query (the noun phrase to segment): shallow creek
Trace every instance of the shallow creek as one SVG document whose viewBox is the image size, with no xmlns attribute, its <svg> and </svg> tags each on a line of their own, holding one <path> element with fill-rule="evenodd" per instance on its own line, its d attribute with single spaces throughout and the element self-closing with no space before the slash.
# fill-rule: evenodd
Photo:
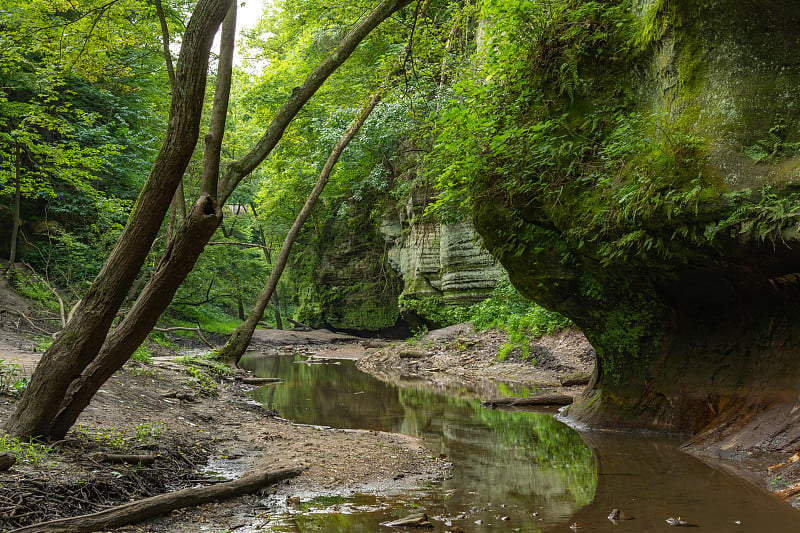
<svg viewBox="0 0 800 533">
<path fill-rule="evenodd" d="M 779 532 L 800 531 L 800 513 L 743 480 L 678 451 L 679 440 L 603 433 L 580 433 L 547 413 L 492 410 L 481 407 L 478 401 L 438 394 L 422 386 L 401 388 L 377 380 L 357 369 L 352 361 L 308 361 L 301 357 L 249 357 L 243 365 L 262 377 L 281 377 L 285 382 L 256 389 L 253 397 L 285 418 L 300 423 L 333 427 L 398 432 L 425 438 L 435 455 L 441 454 L 453 464 L 450 477 L 428 487 L 386 495 L 325 496 L 304 498 L 298 507 L 279 510 L 264 531 L 342 531 L 357 532 L 392 531 L 379 524 L 411 514 L 426 512 L 438 531 L 486 532 L 490 531 L 565 532 L 574 524 L 581 527 L 572 531 L 627 531 L 641 533 L 673 530 L 665 520 L 675 516 L 705 532 Z M 613 522 L 607 518 L 614 507 L 633 519 Z M 527 394 L 499 384 L 498 396 Z"/>
</svg>

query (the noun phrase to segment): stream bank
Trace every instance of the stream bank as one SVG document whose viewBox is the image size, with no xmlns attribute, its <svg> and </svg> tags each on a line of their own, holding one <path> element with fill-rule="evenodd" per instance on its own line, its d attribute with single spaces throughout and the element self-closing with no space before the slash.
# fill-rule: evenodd
<svg viewBox="0 0 800 533">
<path fill-rule="evenodd" d="M 151 473 L 162 484 L 146 490 L 163 492 L 199 482 L 240 475 L 247 470 L 302 464 L 310 466 L 301 476 L 261 494 L 184 510 L 119 530 L 140 532 L 257 531 L 274 520 L 277 504 L 285 517 L 287 508 L 302 517 L 310 502 L 335 500 L 358 494 L 379 495 L 438 482 L 449 477 L 451 456 L 441 457 L 430 441 L 380 430 L 338 430 L 283 421 L 250 399 L 250 389 L 233 376 L 215 380 L 215 394 L 197 394 L 209 381 L 177 362 L 171 354 L 157 354 L 151 366 L 130 363 L 109 381 L 78 423 L 83 428 L 55 449 L 54 458 L 36 466 L 21 465 L 1 475 L 3 488 L 21 480 L 50 480 L 51 495 L 62 494 L 64 486 L 101 487 L 122 485 L 129 488 L 117 501 L 144 496 L 150 474 L 145 468 L 105 465 L 92 460 L 91 452 L 113 445 L 130 452 L 145 451 L 164 457 L 162 472 Z M 410 344 L 364 340 L 323 331 L 258 331 L 251 352 L 257 356 L 293 353 L 309 358 L 310 365 L 323 358 L 358 359 L 358 366 L 396 385 L 425 385 L 457 397 L 487 399 L 503 394 L 513 395 L 560 389 L 574 396 L 581 394 L 581 386 L 562 387 L 561 378 L 585 372 L 591 365 L 591 349 L 578 332 L 567 332 L 541 340 L 532 350 L 539 356 L 539 369 L 520 361 L 497 362 L 493 354 L 506 342 L 502 333 L 495 331 L 475 333 L 462 326 L 432 332 Z M 761 489 L 772 479 L 771 491 L 791 485 L 796 461 L 752 454 L 748 460 L 722 463 L 723 468 L 752 478 Z M 12 353 L 28 371 L 38 358 L 33 340 L 2 331 L 3 354 Z M 93 509 L 60 505 L 54 496 L 48 519 L 63 513 L 79 514 Z M 77 495 L 88 498 L 97 507 L 117 503 L 97 490 L 93 501 L 90 488 Z M 0 400 L 0 418 L 11 412 L 13 400 L 4 396 Z M 208 479 L 201 473 L 208 464 Z M 765 467 L 785 463 L 769 471 Z M 5 493 L 0 500 L 12 498 Z"/>
<path fill-rule="evenodd" d="M 562 386 L 565 379 L 593 372 L 595 352 L 582 333 L 571 329 L 532 342 L 531 351 L 538 359 L 535 365 L 519 360 L 519 351 L 506 362 L 498 362 L 494 356 L 506 341 L 505 334 L 495 330 L 474 333 L 468 325 L 461 324 L 428 333 L 411 346 L 396 344 L 373 352 L 358 361 L 358 367 L 380 379 L 399 386 L 408 386 L 424 382 L 436 390 L 466 397 L 491 399 L 496 390 L 495 383 L 501 381 L 531 391 L 565 393 L 576 399 L 584 393 L 584 386 Z M 683 451 L 718 469 L 743 478 L 758 488 L 772 493 L 795 508 L 800 509 L 800 443 L 786 443 L 785 448 L 793 450 L 787 454 L 763 450 L 759 445 L 770 439 L 758 426 L 757 419 L 738 423 L 750 425 L 735 438 L 728 436 L 736 444 L 723 449 L 712 439 L 681 435 Z M 563 420 L 583 430 L 588 429 L 571 421 L 567 410 Z M 772 440 L 778 441 L 782 436 L 775 435 Z M 409 347 L 415 357 L 408 357 Z M 607 431 L 614 428 L 596 428 Z M 738 426 L 732 423 L 731 431 Z"/>
<path fill-rule="evenodd" d="M 220 377 L 201 365 L 187 365 L 176 360 L 176 355 L 161 351 L 149 365 L 130 361 L 104 385 L 65 440 L 55 444 L 35 463 L 18 462 L 12 469 L 0 473 L 0 531 L 53 519 L 92 512 L 114 505 L 169 491 L 239 476 L 248 471 L 272 470 L 288 466 L 307 466 L 301 475 L 268 490 L 274 500 L 284 490 L 337 497 L 358 492 L 378 493 L 387 487 L 418 486 L 444 477 L 450 464 L 430 454 L 421 440 L 395 433 L 335 429 L 295 424 L 253 402 L 248 395 L 254 387 L 241 383 L 242 372 Z M 254 495 L 188 509 L 118 530 L 144 532 L 183 532 L 239 530 L 244 526 L 257 527 L 269 520 L 262 502 L 269 494 Z M 358 340 L 324 332 L 283 332 L 275 332 L 276 339 L 267 340 L 261 331 L 251 347 L 256 351 L 285 350 L 307 352 L 336 349 L 339 342 Z M 21 368 L 22 373 L 29 376 L 41 354 L 37 346 L 41 341 L 6 327 L 0 334 L 0 358 Z M 103 463 L 96 460 L 98 452 L 155 455 L 153 467 Z M 16 399 L 0 394 L 0 421 L 11 415 Z"/>
</svg>

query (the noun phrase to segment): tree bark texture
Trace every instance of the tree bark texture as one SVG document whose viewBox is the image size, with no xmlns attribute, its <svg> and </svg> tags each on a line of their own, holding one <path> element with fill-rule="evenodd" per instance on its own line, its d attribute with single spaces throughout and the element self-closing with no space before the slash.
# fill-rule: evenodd
<svg viewBox="0 0 800 533">
<path fill-rule="evenodd" d="M 204 194 L 194 205 L 153 275 L 125 317 L 108 336 L 98 355 L 77 379 L 73 380 L 48 432 L 51 438 L 62 439 L 102 384 L 125 363 L 155 325 L 160 315 L 169 304 L 181 283 L 191 270 L 205 245 L 216 229 L 221 219 L 221 211 L 210 196 Z"/>
<path fill-rule="evenodd" d="M 273 295 L 278 282 L 287 262 L 290 251 L 304 223 L 310 214 L 328 182 L 331 173 L 341 154 L 357 133 L 381 98 L 380 91 L 372 97 L 361 113 L 336 144 L 328 157 L 316 183 L 305 203 L 286 236 L 267 282 L 253 310 L 246 320 L 239 325 L 227 342 L 219 352 L 220 359 L 237 364 L 246 350 L 258 323 L 262 318 L 267 305 Z"/>
<path fill-rule="evenodd" d="M 32 376 L 29 386 L 4 427 L 10 433 L 23 436 L 45 435 L 69 385 L 97 355 L 115 316 L 145 259 L 192 154 L 197 139 L 205 90 L 209 51 L 213 38 L 231 0 L 199 0 L 185 33 L 176 71 L 177 87 L 173 96 L 167 132 L 158 156 L 119 240 L 70 321 L 41 359 Z"/>
<path fill-rule="evenodd" d="M 207 194 L 216 199 L 220 171 L 221 153 L 229 103 L 236 30 L 237 7 L 235 2 L 233 2 L 222 24 L 220 52 L 215 92 L 209 126 L 209 130 L 204 140 L 205 146 L 203 157 L 201 184 L 201 192 Z"/>
<path fill-rule="evenodd" d="M 271 472 L 253 473 L 239 479 L 211 486 L 188 488 L 129 503 L 92 514 L 55 520 L 12 530 L 11 533 L 45 533 L 50 532 L 73 533 L 85 533 L 121 527 L 165 514 L 175 510 L 249 494 L 299 474 L 303 469 L 287 468 Z"/>
</svg>

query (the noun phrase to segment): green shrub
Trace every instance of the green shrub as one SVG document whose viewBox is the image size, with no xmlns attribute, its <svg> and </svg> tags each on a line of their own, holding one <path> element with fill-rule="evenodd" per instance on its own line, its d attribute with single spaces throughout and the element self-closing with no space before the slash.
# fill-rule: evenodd
<svg viewBox="0 0 800 533">
<path fill-rule="evenodd" d="M 498 284 L 489 298 L 472 306 L 472 321 L 476 330 L 484 330 L 494 328 L 505 330 L 508 334 L 508 343 L 499 351 L 498 356 L 501 360 L 506 359 L 515 348 L 519 348 L 526 359 L 531 358 L 529 341 L 564 329 L 573 324 L 569 319 L 555 312 L 550 311 L 527 300 L 517 292 L 508 280 L 502 280 Z"/>
<path fill-rule="evenodd" d="M 21 367 L 18 363 L 7 362 L 0 358 L 0 394 L 9 394 L 13 396 L 20 396 L 24 391 L 28 383 L 28 379 L 23 377 Z"/>
<path fill-rule="evenodd" d="M 131 360 L 139 362 L 145 364 L 150 364 L 152 361 L 152 353 L 148 349 L 143 346 L 139 346 L 131 356 Z"/>
<path fill-rule="evenodd" d="M 443 298 L 434 296 L 430 297 L 416 298 L 405 298 L 401 296 L 398 301 L 398 305 L 412 311 L 425 320 L 435 326 L 442 327 L 469 321 L 471 317 L 471 310 L 470 306 L 461 306 L 445 304 Z"/>
</svg>

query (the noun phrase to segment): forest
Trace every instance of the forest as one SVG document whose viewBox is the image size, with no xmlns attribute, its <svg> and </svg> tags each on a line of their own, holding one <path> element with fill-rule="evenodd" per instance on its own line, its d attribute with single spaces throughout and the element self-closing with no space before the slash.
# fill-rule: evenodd
<svg viewBox="0 0 800 533">
<path fill-rule="evenodd" d="M 35 366 L 22 373 L 0 352 L 0 393 L 9 399 L 1 429 L 15 442 L 61 442 L 72 438 L 84 413 L 126 368 L 174 346 L 201 346 L 209 352 L 191 372 L 212 371 L 215 380 L 239 371 L 254 348 L 270 351 L 265 334 L 316 331 L 395 344 L 396 360 L 381 352 L 380 377 L 398 384 L 424 367 L 437 330 L 470 322 L 474 337 L 450 339 L 446 349 L 457 359 L 496 331 L 503 338 L 491 350 L 491 359 L 546 369 L 552 350 L 543 338 L 580 338 L 581 364 L 563 365 L 558 376 L 572 403 L 564 415 L 576 425 L 684 435 L 697 453 L 737 458 L 758 450 L 778 464 L 798 450 L 800 234 L 799 33 L 800 7 L 790 0 L 767 0 L 755 21 L 750 7 L 733 0 L 357 0 L 345 2 L 198 0 L 7 0 L 0 9 L 0 264 L 6 287 L 34 307 L 0 299 L 0 315 L 35 338 Z M 800 493 L 800 473 L 785 473 L 786 499 Z M 585 374 L 579 390 L 563 385 L 567 368 Z M 511 440 L 529 430 L 501 419 Z"/>
</svg>

